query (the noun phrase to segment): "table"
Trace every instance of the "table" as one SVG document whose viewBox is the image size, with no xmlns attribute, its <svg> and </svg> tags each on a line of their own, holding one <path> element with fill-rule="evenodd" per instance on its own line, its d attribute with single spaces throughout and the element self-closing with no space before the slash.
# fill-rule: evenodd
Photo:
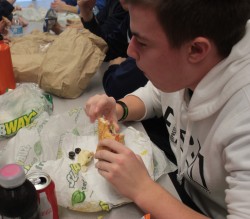
<svg viewBox="0 0 250 219">
<path fill-rule="evenodd" d="M 101 80 L 104 72 L 107 67 L 107 63 L 103 63 L 98 71 L 91 80 L 87 88 L 81 96 L 75 99 L 65 99 L 54 96 L 53 98 L 54 106 L 54 110 L 53 114 L 60 114 L 73 108 L 78 107 L 82 107 L 86 103 L 87 99 L 95 94 L 102 93 L 104 92 Z M 104 212 L 90 213 L 85 213 L 72 211 L 64 208 L 59 208 L 59 214 L 61 219 L 68 219 L 72 218 L 76 219 L 80 218 L 85 219 L 96 219 L 100 216 L 104 216 L 103 219 L 138 219 L 142 217 L 143 213 L 135 204 L 131 203 L 117 208 L 112 209 L 109 213 Z M 168 175 L 164 175 L 157 181 L 172 194 L 178 198 L 177 193 Z M 38 0 L 36 1 L 31 1 L 19 2 L 17 3 L 23 7 L 26 7 L 32 3 L 36 7 L 45 7 L 49 8 L 51 0 Z M 23 29 L 25 34 L 29 33 L 33 29 L 38 29 L 42 31 L 42 22 L 30 22 L 28 26 Z M 145 131 L 140 121 L 135 123 L 128 124 L 132 126 L 136 129 L 145 133 Z M 3 141 L 0 141 L 0 149 L 5 144 L 7 140 Z"/>
</svg>

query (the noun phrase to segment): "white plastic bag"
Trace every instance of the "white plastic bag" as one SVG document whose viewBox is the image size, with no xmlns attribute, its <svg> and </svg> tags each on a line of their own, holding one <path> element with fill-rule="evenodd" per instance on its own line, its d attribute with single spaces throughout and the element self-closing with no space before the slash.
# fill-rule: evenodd
<svg viewBox="0 0 250 219">
<path fill-rule="evenodd" d="M 5 137 L 10 137 L 14 135 L 22 128 L 30 124 L 44 112 L 51 114 L 53 108 L 52 97 L 48 94 L 44 93 L 38 86 L 37 84 L 29 83 L 17 85 L 16 89 L 10 90 L 4 94 L 0 96 L 0 138 Z"/>
</svg>

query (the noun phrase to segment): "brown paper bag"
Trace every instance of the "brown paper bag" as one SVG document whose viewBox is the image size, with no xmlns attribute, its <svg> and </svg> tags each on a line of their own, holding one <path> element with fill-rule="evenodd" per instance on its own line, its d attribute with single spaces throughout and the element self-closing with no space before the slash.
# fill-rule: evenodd
<svg viewBox="0 0 250 219">
<path fill-rule="evenodd" d="M 11 49 L 14 71 L 17 81 L 22 82 L 37 82 L 42 89 L 55 95 L 66 98 L 75 98 L 81 95 L 88 85 L 90 80 L 103 62 L 107 48 L 107 44 L 104 40 L 85 29 L 80 31 L 74 28 L 67 28 L 64 32 L 57 36 L 46 33 L 35 32 L 14 41 L 11 47 Z"/>
<path fill-rule="evenodd" d="M 38 31 L 34 31 L 30 34 L 26 35 L 22 37 L 17 37 L 12 39 L 10 44 L 13 67 L 14 72 L 15 76 L 17 82 L 31 82 L 38 83 L 38 76 L 40 73 L 40 67 L 43 60 L 46 52 L 48 48 L 58 36 Z"/>
</svg>

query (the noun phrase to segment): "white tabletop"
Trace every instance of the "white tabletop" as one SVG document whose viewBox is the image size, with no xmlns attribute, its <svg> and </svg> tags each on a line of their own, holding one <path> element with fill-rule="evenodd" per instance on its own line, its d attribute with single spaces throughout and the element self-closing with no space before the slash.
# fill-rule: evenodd
<svg viewBox="0 0 250 219">
<path fill-rule="evenodd" d="M 85 104 L 87 99 L 92 96 L 96 94 L 104 93 L 102 85 L 102 79 L 103 73 L 107 67 L 107 63 L 104 63 L 93 77 L 90 82 L 87 88 L 81 96 L 75 99 L 65 99 L 53 96 L 54 110 L 53 114 L 60 114 L 73 108 L 78 107 L 83 107 Z M 143 214 L 137 206 L 132 203 L 116 208 L 112 209 L 109 213 L 104 212 L 90 213 L 85 213 L 73 211 L 64 208 L 60 208 L 60 218 L 65 219 L 76 219 L 80 218 L 85 219 L 96 219 L 100 216 L 105 216 L 104 219 L 137 219 L 141 218 Z M 157 181 L 172 194 L 177 197 L 177 194 L 174 188 L 168 175 L 164 175 Z M 45 7 L 49 8 L 51 0 L 37 0 L 35 1 L 31 1 L 17 2 L 17 4 L 27 8 L 31 3 L 35 5 L 35 7 Z M 30 22 L 28 26 L 24 30 L 27 35 L 32 29 L 40 29 L 42 32 L 42 22 Z M 130 124 L 135 128 L 145 133 L 145 130 L 140 122 L 136 122 Z M 6 140 L 0 140 L 0 150 L 6 142 Z"/>
</svg>

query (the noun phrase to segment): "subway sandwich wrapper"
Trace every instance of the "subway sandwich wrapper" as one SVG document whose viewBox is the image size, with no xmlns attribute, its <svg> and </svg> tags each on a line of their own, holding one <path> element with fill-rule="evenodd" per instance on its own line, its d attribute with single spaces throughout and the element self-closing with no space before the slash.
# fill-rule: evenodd
<svg viewBox="0 0 250 219">
<path fill-rule="evenodd" d="M 0 140 L 4 140 L 5 138 L 9 138 L 13 136 L 22 128 L 29 125 L 43 114 L 43 113 L 48 114 L 52 114 L 53 108 L 53 103 L 52 96 L 44 91 L 38 87 L 38 84 L 32 83 L 24 83 L 22 84 L 17 84 L 16 88 L 8 91 L 0 96 Z"/>
<path fill-rule="evenodd" d="M 94 160 L 93 156 L 97 149 L 98 140 L 98 126 L 94 123 L 90 123 L 89 119 L 82 108 L 76 108 L 62 114 L 50 116 L 47 114 L 39 117 L 36 122 L 20 129 L 16 135 L 9 140 L 4 148 L 0 153 L 0 166 L 5 164 L 14 162 L 22 165 L 27 173 L 35 171 L 43 171 L 49 174 L 55 183 L 55 190 L 59 207 L 60 207 L 82 212 L 93 212 L 108 211 L 115 207 L 131 202 L 131 201 L 117 193 L 113 187 L 98 172 L 94 165 Z M 164 153 L 151 142 L 148 136 L 132 127 L 122 125 L 120 134 L 124 137 L 125 145 L 133 150 L 136 154 L 140 155 L 152 179 L 156 180 L 161 176 L 166 173 L 174 171 L 177 168 L 165 157 Z"/>
</svg>

